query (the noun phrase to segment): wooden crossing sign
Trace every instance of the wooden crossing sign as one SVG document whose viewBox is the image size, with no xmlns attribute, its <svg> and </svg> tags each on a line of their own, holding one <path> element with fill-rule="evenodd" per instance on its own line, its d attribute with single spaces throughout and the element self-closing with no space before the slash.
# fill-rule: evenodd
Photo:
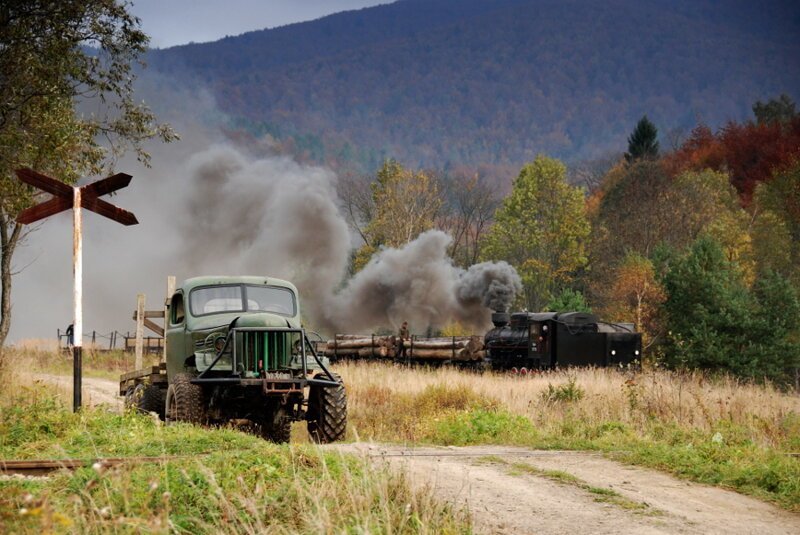
<svg viewBox="0 0 800 535">
<path fill-rule="evenodd" d="M 53 195 L 53 198 L 25 210 L 17 216 L 17 222 L 24 224 L 29 224 L 74 207 L 75 190 L 80 190 L 80 206 L 125 225 L 133 225 L 138 223 L 135 215 L 101 199 L 99 197 L 113 192 L 128 186 L 133 176 L 123 173 L 119 173 L 79 188 L 74 188 L 52 178 L 29 169 L 18 169 L 16 173 L 21 181 Z"/>
<path fill-rule="evenodd" d="M 78 411 L 81 405 L 82 361 L 82 219 L 81 208 L 85 208 L 127 226 L 139 223 L 134 214 L 98 198 L 128 186 L 132 178 L 131 175 L 120 173 L 81 187 L 73 187 L 57 180 L 27 168 L 15 170 L 17 175 L 21 181 L 52 195 L 51 199 L 31 207 L 21 212 L 15 221 L 22 224 L 30 224 L 71 208 L 73 212 L 73 263 L 74 285 L 73 358 L 73 410 Z"/>
</svg>

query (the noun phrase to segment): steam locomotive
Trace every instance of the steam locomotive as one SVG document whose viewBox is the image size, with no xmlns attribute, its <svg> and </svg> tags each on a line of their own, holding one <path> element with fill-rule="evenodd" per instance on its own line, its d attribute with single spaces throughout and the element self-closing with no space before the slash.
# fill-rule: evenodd
<svg viewBox="0 0 800 535">
<path fill-rule="evenodd" d="M 601 321 L 593 314 L 578 312 L 548 313 L 535 313 L 521 312 L 512 314 L 504 313 L 493 313 L 492 320 L 494 327 L 485 336 L 486 363 L 494 369 L 516 370 L 576 366 L 627 366 L 641 361 L 642 345 L 641 333 L 635 332 L 634 324 L 622 323 L 610 323 Z"/>
</svg>

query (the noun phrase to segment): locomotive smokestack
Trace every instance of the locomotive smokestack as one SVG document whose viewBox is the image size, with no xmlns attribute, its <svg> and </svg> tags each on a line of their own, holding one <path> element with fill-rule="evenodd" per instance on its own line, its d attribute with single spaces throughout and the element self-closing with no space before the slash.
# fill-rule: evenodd
<svg viewBox="0 0 800 535">
<path fill-rule="evenodd" d="M 510 316 L 507 312 L 503 311 L 493 312 L 491 319 L 494 326 L 498 328 L 502 327 L 506 325 L 510 322 Z"/>
</svg>

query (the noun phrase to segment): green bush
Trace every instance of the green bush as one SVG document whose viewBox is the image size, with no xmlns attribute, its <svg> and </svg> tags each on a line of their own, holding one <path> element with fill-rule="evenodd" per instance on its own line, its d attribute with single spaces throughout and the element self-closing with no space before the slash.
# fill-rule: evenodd
<svg viewBox="0 0 800 535">
<path fill-rule="evenodd" d="M 576 384 L 576 378 L 570 378 L 567 383 L 555 386 L 548 382 L 548 388 L 540 394 L 541 398 L 544 402 L 549 404 L 556 403 L 568 403 L 581 400 L 585 395 L 585 390 Z"/>
</svg>

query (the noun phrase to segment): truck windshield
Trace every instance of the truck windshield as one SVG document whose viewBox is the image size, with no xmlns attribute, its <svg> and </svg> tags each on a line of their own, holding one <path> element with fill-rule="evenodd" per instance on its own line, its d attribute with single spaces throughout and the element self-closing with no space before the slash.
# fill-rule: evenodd
<svg viewBox="0 0 800 535">
<path fill-rule="evenodd" d="M 192 314 L 196 316 L 230 312 L 269 312 L 287 316 L 294 316 L 296 308 L 293 292 L 285 288 L 267 286 L 241 285 L 230 285 L 195 288 L 190 295 L 190 302 Z"/>
</svg>

